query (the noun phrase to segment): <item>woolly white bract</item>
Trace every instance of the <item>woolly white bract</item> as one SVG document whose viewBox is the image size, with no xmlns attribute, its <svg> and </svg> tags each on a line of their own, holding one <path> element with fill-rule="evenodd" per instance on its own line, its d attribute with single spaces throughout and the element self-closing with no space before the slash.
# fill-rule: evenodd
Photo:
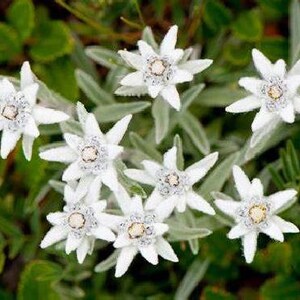
<svg viewBox="0 0 300 300">
<path fill-rule="evenodd" d="M 252 50 L 253 61 L 256 68 L 263 78 L 261 79 L 246 77 L 239 79 L 239 85 L 243 87 L 253 94 L 238 101 L 225 108 L 227 112 L 235 113 L 239 113 L 251 111 L 260 107 L 260 110 L 255 117 L 252 124 L 252 130 L 256 131 L 262 128 L 277 118 L 279 118 L 285 122 L 289 123 L 293 123 L 295 119 L 295 112 L 300 113 L 300 98 L 296 91 L 300 85 L 300 75 L 295 75 L 293 68 L 288 74 L 286 71 L 286 63 L 281 59 L 272 64 L 261 52 L 256 49 Z"/>
<path fill-rule="evenodd" d="M 217 160 L 218 156 L 217 152 L 210 154 L 203 159 L 193 164 L 184 171 L 177 170 L 177 148 L 174 147 L 164 154 L 163 164 L 161 165 L 154 161 L 144 160 L 142 163 L 145 169 L 146 170 L 130 169 L 125 170 L 124 173 L 130 178 L 145 184 L 150 185 L 155 187 L 152 193 L 146 203 L 146 209 L 155 209 L 161 205 L 164 207 L 169 205 L 173 211 L 176 207 L 179 212 L 184 212 L 187 205 L 193 209 L 212 215 L 214 215 L 215 211 L 207 201 L 200 195 L 193 191 L 192 186 L 202 178 L 203 178 Z"/>
<path fill-rule="evenodd" d="M 11 82 L 6 78 L 0 81 L 0 131 L 2 131 L 1 148 L 1 156 L 3 159 L 7 158 L 8 154 L 14 149 L 19 139 L 23 136 L 22 145 L 24 154 L 27 160 L 31 160 L 33 142 L 39 135 L 38 124 L 51 124 L 61 122 L 66 120 L 70 117 L 62 112 L 52 109 L 43 107 L 41 104 L 37 104 L 37 94 L 39 86 L 34 80 L 34 76 L 28 62 L 24 62 L 21 69 L 21 76 L 20 89 L 18 92 Z"/>
<path fill-rule="evenodd" d="M 283 242 L 284 238 L 283 233 L 295 233 L 299 232 L 298 228 L 292 223 L 286 221 L 276 215 L 281 208 L 296 196 L 297 192 L 296 190 L 290 189 L 278 192 L 269 196 L 264 196 L 263 191 L 263 187 L 260 180 L 256 178 L 251 182 L 243 171 L 237 166 L 233 166 L 233 174 L 236 187 L 242 201 L 216 199 L 215 204 L 221 211 L 234 219 L 237 224 L 232 228 L 228 234 L 228 238 L 231 239 L 242 238 L 243 249 L 245 258 L 247 263 L 252 263 L 257 247 L 257 240 L 259 233 L 263 233 L 278 241 Z"/>
<path fill-rule="evenodd" d="M 181 49 L 175 49 L 178 27 L 175 25 L 171 27 L 161 43 L 159 50 L 154 49 L 143 40 L 138 41 L 138 46 L 140 54 L 138 54 L 124 50 L 118 51 L 125 62 L 131 67 L 138 70 L 125 76 L 120 82 L 122 86 L 115 91 L 116 95 L 131 96 L 149 94 L 153 99 L 159 95 L 175 109 L 179 111 L 181 106 L 179 93 L 176 88 L 176 84 L 191 81 L 194 75 L 204 70 L 212 64 L 212 60 L 208 59 L 191 60 L 187 61 L 182 59 L 185 52 Z"/>
</svg>

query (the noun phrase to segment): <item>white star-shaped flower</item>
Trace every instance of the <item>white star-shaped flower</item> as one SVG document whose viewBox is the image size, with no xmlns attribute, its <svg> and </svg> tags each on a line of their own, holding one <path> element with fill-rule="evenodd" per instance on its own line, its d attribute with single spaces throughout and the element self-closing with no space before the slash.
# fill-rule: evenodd
<svg viewBox="0 0 300 300">
<path fill-rule="evenodd" d="M 106 223 L 117 232 L 117 237 L 113 245 L 116 248 L 121 250 L 117 260 L 115 275 L 117 277 L 121 277 L 128 269 L 135 256 L 139 253 L 150 263 L 154 265 L 158 264 L 158 255 L 167 260 L 178 262 L 178 259 L 171 246 L 162 236 L 170 229 L 167 224 L 163 223 L 163 220 L 171 214 L 171 211 L 167 209 L 150 211 L 144 210 L 141 197 L 137 196 L 131 198 L 124 189 L 121 186 L 119 190 L 115 195 L 124 215 L 122 216 L 115 216 L 109 215 L 106 219 Z"/>
<path fill-rule="evenodd" d="M 103 134 L 94 115 L 90 113 L 82 124 L 83 126 L 84 136 L 82 137 L 73 134 L 65 133 L 64 136 L 67 145 L 47 150 L 40 153 L 40 158 L 50 161 L 64 162 L 65 163 L 70 164 L 64 172 L 62 178 L 65 181 L 71 181 L 80 179 L 83 187 L 87 188 L 95 180 L 99 177 L 101 178 L 100 184 L 103 183 L 112 190 L 117 190 L 119 186 L 116 169 L 115 170 L 114 161 L 123 151 L 123 147 L 118 145 L 125 133 L 132 116 L 133 115 L 128 115 L 119 121 L 105 134 Z"/>
<path fill-rule="evenodd" d="M 0 131 L 2 131 L 1 148 L 1 156 L 4 160 L 14 148 L 21 137 L 23 135 L 22 145 L 24 154 L 27 160 L 30 160 L 32 155 L 32 146 L 34 141 L 39 135 L 38 124 L 51 124 L 61 122 L 66 120 L 70 117 L 62 112 L 52 109 L 44 107 L 37 103 L 37 94 L 39 86 L 38 84 L 34 82 L 34 77 L 28 62 L 24 62 L 21 69 L 21 81 L 19 92 L 7 78 L 0 81 Z"/>
<path fill-rule="evenodd" d="M 95 240 L 99 239 L 111 242 L 115 240 L 115 235 L 106 223 L 107 215 L 103 211 L 106 207 L 106 200 L 99 200 L 99 189 L 90 189 L 88 193 L 83 198 L 79 198 L 76 190 L 67 185 L 64 192 L 64 199 L 66 203 L 62 212 L 55 212 L 47 215 L 47 219 L 53 226 L 48 232 L 40 244 L 41 248 L 45 248 L 66 239 L 65 250 L 67 254 L 69 254 L 76 249 L 77 258 L 79 263 L 83 262 L 87 254 L 91 254 L 93 251 Z"/>
<path fill-rule="evenodd" d="M 154 50 L 149 44 L 142 40 L 138 41 L 138 46 L 140 55 L 135 53 L 124 50 L 118 52 L 126 63 L 137 71 L 129 74 L 120 81 L 122 87 L 118 88 L 115 93 L 118 95 L 129 96 L 148 94 L 154 99 L 159 95 L 173 107 L 177 110 L 181 108 L 180 97 L 176 88 L 176 84 L 191 81 L 194 75 L 202 71 L 211 65 L 212 60 L 208 59 L 204 59 L 185 61 L 181 61 L 184 54 L 183 49 L 175 49 L 178 27 L 175 25 L 170 28 L 163 40 L 158 51 Z"/>
<path fill-rule="evenodd" d="M 300 75 L 296 75 L 286 72 L 286 63 L 281 59 L 272 64 L 261 52 L 256 49 L 252 50 L 253 61 L 256 68 L 262 77 L 262 79 L 247 77 L 241 78 L 238 84 L 253 94 L 238 101 L 225 108 L 227 112 L 235 113 L 239 113 L 251 111 L 260 107 L 260 111 L 256 115 L 252 124 L 252 130 L 256 131 L 262 128 L 276 118 L 281 118 L 284 122 L 293 123 L 295 119 L 295 112 L 300 113 L 300 98 L 297 94 L 297 90 L 300 85 Z"/>
<path fill-rule="evenodd" d="M 256 178 L 251 182 L 243 171 L 237 166 L 233 166 L 233 174 L 237 190 L 242 201 L 216 199 L 215 204 L 220 210 L 234 219 L 237 224 L 232 228 L 228 234 L 228 239 L 233 239 L 242 238 L 242 242 L 244 251 L 244 255 L 247 263 L 252 263 L 257 247 L 257 240 L 259 233 L 263 233 L 276 240 L 283 242 L 284 238 L 283 233 L 295 233 L 299 232 L 298 228 L 292 223 L 286 221 L 276 215 L 281 208 L 296 196 L 297 191 L 293 189 L 289 189 L 275 193 L 269 196 L 264 196 L 263 191 L 263 187 L 260 180 Z"/>
<path fill-rule="evenodd" d="M 163 164 L 161 165 L 156 162 L 148 160 L 144 160 L 142 164 L 146 170 L 128 169 L 124 171 L 127 176 L 139 182 L 156 187 L 148 199 L 145 207 L 150 210 L 156 208 L 160 205 L 172 207 L 172 211 L 176 207 L 179 212 L 184 212 L 187 205 L 193 209 L 195 209 L 211 215 L 215 214 L 214 210 L 208 202 L 198 194 L 193 191 L 192 186 L 207 174 L 210 168 L 214 165 L 218 158 L 218 153 L 216 152 L 209 155 L 189 167 L 184 172 L 177 169 L 177 149 L 175 146 L 164 154 Z"/>
</svg>

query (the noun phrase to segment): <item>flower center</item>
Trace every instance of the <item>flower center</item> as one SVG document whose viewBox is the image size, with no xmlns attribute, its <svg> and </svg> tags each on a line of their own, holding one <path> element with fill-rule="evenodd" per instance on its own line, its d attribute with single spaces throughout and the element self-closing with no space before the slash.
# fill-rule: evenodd
<svg viewBox="0 0 300 300">
<path fill-rule="evenodd" d="M 83 148 L 81 155 L 83 161 L 87 163 L 90 162 L 94 162 L 98 157 L 98 151 L 95 147 L 91 146 L 87 146 Z"/>
<path fill-rule="evenodd" d="M 2 116 L 9 120 L 13 120 L 17 117 L 18 113 L 18 108 L 16 106 L 12 105 L 7 105 L 3 108 L 2 112 Z"/>
<path fill-rule="evenodd" d="M 178 173 L 177 175 L 174 171 L 174 173 L 172 173 L 166 176 L 165 180 L 167 184 L 168 182 L 168 184 L 173 187 L 177 187 L 179 184 L 180 183 Z"/>
<path fill-rule="evenodd" d="M 267 92 L 268 95 L 272 100 L 277 101 L 283 94 L 282 90 L 276 85 L 271 85 L 273 86 L 270 86 Z"/>
<path fill-rule="evenodd" d="M 164 72 L 166 68 L 166 67 L 163 61 L 159 59 L 157 59 L 153 61 L 150 65 L 151 73 L 158 76 L 161 76 Z"/>
<path fill-rule="evenodd" d="M 128 233 L 130 238 L 133 239 L 139 238 L 143 236 L 145 232 L 145 225 L 143 223 L 137 222 L 133 222 L 128 228 Z"/>
<path fill-rule="evenodd" d="M 257 205 L 253 205 L 249 210 L 249 215 L 251 219 L 255 224 L 259 224 L 260 223 L 266 219 L 267 212 L 267 208 L 265 205 L 261 204 Z"/>
<path fill-rule="evenodd" d="M 84 227 L 86 221 L 84 215 L 82 213 L 74 212 L 69 216 L 68 221 L 69 226 L 73 228 L 74 229 L 80 229 Z"/>
</svg>

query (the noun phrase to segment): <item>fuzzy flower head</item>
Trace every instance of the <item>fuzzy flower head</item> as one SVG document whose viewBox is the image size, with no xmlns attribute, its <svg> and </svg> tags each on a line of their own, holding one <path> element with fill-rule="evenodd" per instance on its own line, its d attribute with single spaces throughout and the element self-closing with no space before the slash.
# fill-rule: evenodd
<svg viewBox="0 0 300 300">
<path fill-rule="evenodd" d="M 242 238 L 245 259 L 247 263 L 252 263 L 256 251 L 258 234 L 261 232 L 278 241 L 283 242 L 284 238 L 283 233 L 294 233 L 299 232 L 298 228 L 293 224 L 284 220 L 280 217 L 276 215 L 283 206 L 295 197 L 297 193 L 296 190 L 290 189 L 273 194 L 269 196 L 264 196 L 263 191 L 263 187 L 260 180 L 256 178 L 251 182 L 243 171 L 237 166 L 233 166 L 233 174 L 237 190 L 242 200 L 240 201 L 216 199 L 215 204 L 220 210 L 234 219 L 236 224 L 230 231 L 228 234 L 228 238 L 233 239 Z"/>
<path fill-rule="evenodd" d="M 40 153 L 40 157 L 45 160 L 62 162 L 70 164 L 66 170 L 64 171 L 62 179 L 65 181 L 69 181 L 83 179 L 87 186 L 92 183 L 95 178 L 100 177 L 102 182 L 112 190 L 116 190 L 119 186 L 116 171 L 114 165 L 114 161 L 123 151 L 123 147 L 118 145 L 126 131 L 132 116 L 128 115 L 115 124 L 112 129 L 105 134 L 102 133 L 95 117 L 93 114 L 88 114 L 84 120 L 81 120 L 84 132 L 84 136 L 79 136 L 72 134 L 64 133 L 64 138 L 68 146 L 64 146 L 50 149 Z"/>
<path fill-rule="evenodd" d="M 63 240 L 66 240 L 65 249 L 66 253 L 68 254 L 75 250 L 76 250 L 78 262 L 82 263 L 87 255 L 92 253 L 94 246 L 95 240 L 99 239 L 111 242 L 115 240 L 115 235 L 107 225 L 106 222 L 106 214 L 102 212 L 106 207 L 106 200 L 98 200 L 99 190 L 92 189 L 82 198 L 78 197 L 77 191 L 66 185 L 64 193 L 64 199 L 66 202 L 62 212 L 57 212 L 48 214 L 47 219 L 53 226 L 45 236 L 41 243 L 41 248 L 45 248 Z"/>
<path fill-rule="evenodd" d="M 153 49 L 149 44 L 142 40 L 138 41 L 139 55 L 122 49 L 119 53 L 126 63 L 136 71 L 125 76 L 120 82 L 122 86 L 114 92 L 118 95 L 131 96 L 136 95 L 149 94 L 153 99 L 159 95 L 173 107 L 177 110 L 181 109 L 180 98 L 176 88 L 176 84 L 191 81 L 194 75 L 202 71 L 212 64 L 212 60 L 207 59 L 183 61 L 184 50 L 175 48 L 177 37 L 178 27 L 174 24 L 169 30 L 162 42 L 158 50 Z"/>
<path fill-rule="evenodd" d="M 65 113 L 48 108 L 46 108 L 36 103 L 39 85 L 35 82 L 28 62 L 25 61 L 21 69 L 21 79 L 20 90 L 16 90 L 12 83 L 7 79 L 0 80 L 0 131 L 2 131 L 1 148 L 1 156 L 3 159 L 7 158 L 8 154 L 14 149 L 19 139 L 23 136 L 23 151 L 27 160 L 30 160 L 32 155 L 32 146 L 34 141 L 39 135 L 38 124 L 51 124 L 61 122 L 66 120 L 70 117 Z"/>
<path fill-rule="evenodd" d="M 286 72 L 286 63 L 281 59 L 272 64 L 259 50 L 252 49 L 253 63 L 263 79 L 259 79 L 250 77 L 241 78 L 238 84 L 253 94 L 238 101 L 225 108 L 227 112 L 238 113 L 251 111 L 260 107 L 260 111 L 256 115 L 252 125 L 252 130 L 256 131 L 262 128 L 276 118 L 279 118 L 288 123 L 293 123 L 295 119 L 295 112 L 300 112 L 300 98 L 297 94 L 297 90 L 300 85 L 300 75 L 294 75 L 293 72 Z"/>
<path fill-rule="evenodd" d="M 158 254 L 165 259 L 175 262 L 179 261 L 177 257 L 169 243 L 162 236 L 167 232 L 169 228 L 167 224 L 163 223 L 163 220 L 169 216 L 171 212 L 170 210 L 156 210 L 150 211 L 144 210 L 142 200 L 139 196 L 134 196 L 132 199 L 123 188 L 120 188 L 119 192 L 115 194 L 124 215 L 122 216 L 112 216 L 117 237 L 113 245 L 115 248 L 120 249 L 120 252 L 117 261 L 115 276 L 118 277 L 122 276 L 128 269 L 135 256 L 139 253 L 150 263 L 154 265 L 158 264 Z"/>
<path fill-rule="evenodd" d="M 195 209 L 211 215 L 215 214 L 214 210 L 207 201 L 200 196 L 200 195 L 193 191 L 192 186 L 202 178 L 215 163 L 218 157 L 218 153 L 216 152 L 209 155 L 189 167 L 184 172 L 177 169 L 177 148 L 174 147 L 164 154 L 163 164 L 161 165 L 154 161 L 144 160 L 142 163 L 145 169 L 146 170 L 130 169 L 125 170 L 125 174 L 132 179 L 133 179 L 142 183 L 154 186 L 154 190 L 146 202 L 146 209 L 154 209 L 161 205 L 165 206 L 168 205 L 174 210 L 175 206 L 179 212 L 184 212 L 187 205 L 193 209 Z"/>
</svg>

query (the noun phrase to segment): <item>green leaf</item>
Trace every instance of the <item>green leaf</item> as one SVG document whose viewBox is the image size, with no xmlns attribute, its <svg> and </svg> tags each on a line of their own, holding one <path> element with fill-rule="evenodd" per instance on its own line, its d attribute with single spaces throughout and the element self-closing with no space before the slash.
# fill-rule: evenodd
<svg viewBox="0 0 300 300">
<path fill-rule="evenodd" d="M 86 48 L 86 55 L 93 60 L 103 66 L 107 68 L 112 69 L 124 64 L 121 59 L 119 55 L 115 52 L 111 50 L 109 50 L 103 47 L 97 46 L 91 46 Z"/>
<path fill-rule="evenodd" d="M 146 41 L 147 43 L 153 47 L 153 49 L 158 49 L 158 46 L 155 40 L 155 38 L 152 31 L 151 27 L 147 26 L 148 27 L 145 27 L 142 33 L 142 40 Z"/>
<path fill-rule="evenodd" d="M 54 180 L 50 180 L 49 183 L 50 186 L 57 192 L 61 194 L 64 194 L 64 190 L 66 183 L 65 183 L 58 181 Z"/>
<path fill-rule="evenodd" d="M 251 42 L 259 41 L 261 39 L 263 32 L 263 26 L 259 12 L 256 10 L 250 10 L 252 11 L 243 12 L 238 18 L 232 25 L 232 30 L 233 32 L 239 39 Z"/>
<path fill-rule="evenodd" d="M 115 102 L 114 97 L 99 86 L 99 84 L 89 75 L 83 71 L 77 68 L 76 73 L 76 77 L 78 85 L 91 101 L 92 101 L 97 105 L 102 105 L 109 104 Z"/>
<path fill-rule="evenodd" d="M 23 41 L 29 37 L 30 36 L 34 26 L 34 7 L 31 0 L 15 0 L 8 10 L 7 17 L 9 22 L 16 30 L 21 40 Z"/>
<path fill-rule="evenodd" d="M 168 103 L 162 99 L 160 98 L 156 98 L 158 99 L 155 99 L 153 104 L 152 107 L 152 115 L 154 119 L 155 127 L 155 139 L 157 144 L 161 144 L 160 143 L 166 136 L 168 132 L 169 126 L 169 110 L 170 108 Z"/>
<path fill-rule="evenodd" d="M 0 23 L 0 62 L 4 62 L 9 60 L 13 58 L 18 54 L 21 52 L 21 45 L 19 41 L 18 36 L 15 30 L 11 27 L 3 23 Z"/>
<path fill-rule="evenodd" d="M 193 143 L 199 151 L 205 155 L 209 153 L 210 149 L 210 147 L 209 142 L 204 129 L 201 124 L 196 118 L 195 116 L 188 112 L 182 112 L 179 120 L 179 124 L 191 139 Z"/>
<path fill-rule="evenodd" d="M 46 20 L 37 25 L 34 34 L 34 42 L 29 51 L 32 58 L 33 59 L 40 62 L 49 62 L 72 52 L 74 43 L 70 32 L 67 26 L 61 21 L 50 21 Z"/>
<path fill-rule="evenodd" d="M 184 168 L 184 163 L 183 148 L 182 141 L 179 135 L 177 134 L 174 138 L 174 139 L 173 143 L 175 147 L 176 145 L 177 151 L 177 167 L 179 170 L 183 170 Z"/>
<path fill-rule="evenodd" d="M 152 104 L 149 102 L 141 101 L 137 101 L 139 102 L 120 103 L 97 107 L 94 111 L 94 113 L 98 121 L 102 123 L 109 122 L 117 121 L 118 120 L 129 114 L 132 114 L 140 112 L 144 110 Z"/>
<path fill-rule="evenodd" d="M 116 265 L 118 256 L 119 256 L 119 251 L 117 250 L 115 250 L 109 257 L 98 264 L 96 265 L 94 270 L 99 273 L 108 271 L 110 269 Z"/>
<path fill-rule="evenodd" d="M 209 260 L 202 261 L 198 258 L 194 260 L 194 261 L 188 269 L 183 279 L 180 283 L 176 291 L 174 299 L 177 300 L 184 300 L 188 299 L 195 288 L 201 281 L 203 278 L 209 266 Z"/>
<path fill-rule="evenodd" d="M 181 96 L 181 100 L 182 106 L 181 111 L 185 111 L 194 101 L 198 99 L 198 95 L 201 93 L 205 86 L 205 84 L 201 83 L 202 84 L 195 85 L 183 92 Z"/>
<path fill-rule="evenodd" d="M 291 4 L 290 15 L 290 32 L 291 30 L 290 36 L 291 42 L 290 40 L 291 46 L 290 52 L 291 58 L 291 63 L 292 65 L 296 63 L 296 62 L 300 57 L 300 4 L 298 0 L 293 0 Z"/>
</svg>

